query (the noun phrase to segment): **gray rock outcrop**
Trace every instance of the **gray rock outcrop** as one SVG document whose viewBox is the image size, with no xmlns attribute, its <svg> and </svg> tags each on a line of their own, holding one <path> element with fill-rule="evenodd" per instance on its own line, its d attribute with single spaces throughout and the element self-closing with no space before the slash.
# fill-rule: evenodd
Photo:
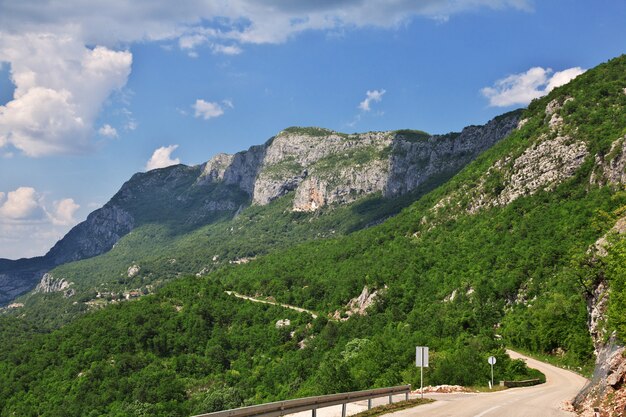
<svg viewBox="0 0 626 417">
<path fill-rule="evenodd" d="M 71 284 L 64 279 L 60 278 L 55 278 L 51 273 L 47 273 L 43 275 L 41 280 L 34 290 L 35 293 L 46 293 L 59 292 L 67 290 Z"/>
<path fill-rule="evenodd" d="M 385 189 L 385 196 L 396 196 L 411 191 L 431 178 L 442 173 L 452 173 L 458 171 L 481 153 L 489 148 L 513 131 L 517 126 L 519 119 L 519 113 L 511 113 L 495 119 L 482 126 L 468 126 L 459 134 L 438 135 L 432 136 L 425 140 L 411 141 L 401 135 L 396 135 L 391 159 L 389 176 Z"/>
<path fill-rule="evenodd" d="M 83 259 L 95 256 L 110 250 L 117 241 L 132 230 L 135 224 L 133 216 L 126 210 L 116 205 L 107 205 L 91 213 L 85 221 L 76 226 L 61 240 L 52 248 L 46 256 L 53 259 L 55 265 Z"/>
<path fill-rule="evenodd" d="M 395 197 L 411 191 L 439 175 L 452 175 L 481 153 L 506 136 L 516 127 L 519 120 L 519 112 L 513 112 L 496 118 L 483 126 L 469 126 L 460 133 L 441 135 L 428 135 L 423 132 L 405 131 L 373 132 L 347 135 L 321 128 L 288 128 L 262 146 L 256 146 L 234 155 L 219 154 L 202 166 L 202 174 L 195 184 L 222 183 L 237 186 L 248 194 L 253 204 L 265 205 L 289 192 L 294 192 L 293 211 L 314 211 L 326 205 L 349 203 L 365 195 L 380 192 L 386 197 Z"/>
</svg>

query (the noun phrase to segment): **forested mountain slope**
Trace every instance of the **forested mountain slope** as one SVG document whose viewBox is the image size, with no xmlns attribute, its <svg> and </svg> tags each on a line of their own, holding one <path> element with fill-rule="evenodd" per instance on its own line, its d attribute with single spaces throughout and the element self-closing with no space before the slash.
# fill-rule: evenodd
<svg viewBox="0 0 626 417">
<path fill-rule="evenodd" d="M 104 207 L 95 211 L 54 246 L 45 257 L 0 264 L 0 301 L 8 301 L 21 291 L 38 283 L 33 292 L 11 304 L 10 312 L 53 326 L 61 324 L 74 315 L 116 301 L 151 293 L 168 280 L 184 274 L 205 274 L 226 264 L 247 262 L 274 249 L 351 232 L 383 221 L 428 191 L 447 180 L 481 152 L 503 138 L 517 126 L 520 111 L 500 116 L 483 126 L 469 126 L 459 133 L 432 136 L 420 131 L 407 130 L 356 134 L 343 134 L 320 128 L 288 128 L 264 144 L 233 155 L 219 154 L 203 165 L 191 167 L 179 165 L 134 175 Z"/>
<path fill-rule="evenodd" d="M 531 374 L 521 363 L 505 358 L 503 343 L 554 356 L 561 362 L 587 372 L 592 368 L 594 352 L 614 328 L 616 344 L 624 339 L 624 256 L 619 224 L 626 211 L 624 180 L 626 129 L 626 55 L 591 70 L 533 103 L 523 114 L 520 128 L 485 152 L 453 178 L 384 223 L 335 238 L 309 242 L 261 256 L 251 262 L 226 265 L 205 276 L 180 278 L 152 295 L 87 314 L 55 332 L 35 336 L 24 320 L 4 316 L 0 334 L 8 347 L 0 355 L 0 415 L 184 415 L 291 397 L 420 381 L 413 362 L 415 345 L 430 345 L 432 356 L 425 383 L 486 384 L 490 370 L 485 358 L 497 355 L 496 378 L 527 378 Z M 320 317 L 231 297 L 226 289 L 316 310 Z M 354 299 L 360 295 L 371 303 L 366 309 Z M 605 308 L 596 309 L 600 292 L 605 296 Z"/>
</svg>

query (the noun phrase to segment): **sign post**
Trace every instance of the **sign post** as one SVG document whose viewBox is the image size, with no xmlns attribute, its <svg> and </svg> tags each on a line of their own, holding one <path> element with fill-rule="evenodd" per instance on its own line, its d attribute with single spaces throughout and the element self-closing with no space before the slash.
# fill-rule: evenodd
<svg viewBox="0 0 626 417">
<path fill-rule="evenodd" d="M 421 398 L 423 398 L 423 368 L 428 367 L 429 361 L 429 348 L 422 346 L 416 346 L 416 366 L 420 368 L 420 388 Z"/>
<path fill-rule="evenodd" d="M 494 377 L 493 370 L 493 366 L 496 362 L 496 358 L 494 356 L 491 356 L 488 358 L 488 362 L 491 366 L 491 389 L 493 386 L 493 381 Z"/>
</svg>

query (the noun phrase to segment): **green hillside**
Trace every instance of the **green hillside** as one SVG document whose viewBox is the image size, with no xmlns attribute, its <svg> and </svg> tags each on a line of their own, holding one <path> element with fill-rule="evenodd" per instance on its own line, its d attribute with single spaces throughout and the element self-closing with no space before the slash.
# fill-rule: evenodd
<svg viewBox="0 0 626 417">
<path fill-rule="evenodd" d="M 489 375 L 488 355 L 497 355 L 496 378 L 527 378 L 534 375 L 520 362 L 507 359 L 502 346 L 507 345 L 556 356 L 561 363 L 590 371 L 593 347 L 587 324 L 587 296 L 598 279 L 608 279 L 614 290 L 610 299 L 608 323 L 624 339 L 624 240 L 617 234 L 609 236 L 609 254 L 600 261 L 588 249 L 626 213 L 624 183 L 612 181 L 608 172 L 623 155 L 620 140 L 626 136 L 626 55 L 587 72 L 528 106 L 522 127 L 482 155 L 459 174 L 380 225 L 353 232 L 370 219 L 355 219 L 340 210 L 333 212 L 344 236 L 294 245 L 297 236 L 286 233 L 277 250 L 245 264 L 225 264 L 205 276 L 182 278 L 139 300 L 117 304 L 83 316 L 50 334 L 38 334 L 19 318 L 1 317 L 0 338 L 8 347 L 0 357 L 0 415 L 185 415 L 292 397 L 420 382 L 413 362 L 415 345 L 431 346 L 432 363 L 425 375 L 427 384 L 486 385 Z M 315 310 L 319 317 L 228 296 L 228 290 Z M 366 287 L 379 295 L 365 315 L 349 315 L 349 302 Z M 264 209 L 250 208 L 242 223 L 267 210 L 280 210 L 280 200 Z M 181 254 L 200 245 L 198 235 L 179 242 Z M 293 218 L 284 225 L 257 224 L 248 237 L 261 236 L 262 226 L 272 230 L 292 224 Z M 153 277 L 167 276 L 166 264 L 155 255 Z M 289 318 L 290 324 L 280 328 L 277 321 Z M 114 258 L 123 241 L 108 256 Z M 127 267 L 130 256 L 117 264 Z"/>
<path fill-rule="evenodd" d="M 62 292 L 42 294 L 28 294 L 15 300 L 24 304 L 24 308 L 8 312 L 20 316 L 40 326 L 55 328 L 73 319 L 76 315 L 123 298 L 123 294 L 135 290 L 143 294 L 152 293 L 172 279 L 185 275 L 205 275 L 232 263 L 255 258 L 277 250 L 310 240 L 314 241 L 344 235 L 375 224 L 394 215 L 420 196 L 445 181 L 447 177 L 438 177 L 409 193 L 393 199 L 384 198 L 378 194 L 367 196 L 349 205 L 335 205 L 323 208 L 313 213 L 291 211 L 293 197 L 292 193 L 265 206 L 250 205 L 233 218 L 230 213 L 226 213 L 209 224 L 182 232 L 176 223 L 149 222 L 138 227 L 118 242 L 112 250 L 100 256 L 62 265 L 51 271 L 53 275 L 73 283 L 71 287 L 77 294 L 66 298 Z M 128 277 L 128 268 L 137 264 L 141 269 L 136 276 Z M 98 293 L 107 295 L 97 299 Z"/>
</svg>

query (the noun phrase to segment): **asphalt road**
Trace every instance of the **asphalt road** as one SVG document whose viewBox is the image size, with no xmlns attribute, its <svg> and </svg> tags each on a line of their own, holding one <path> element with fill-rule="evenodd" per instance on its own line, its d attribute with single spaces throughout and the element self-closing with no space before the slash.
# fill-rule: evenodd
<svg viewBox="0 0 626 417">
<path fill-rule="evenodd" d="M 577 414 L 563 410 L 563 406 L 572 399 L 586 383 L 586 379 L 572 372 L 558 368 L 524 356 L 512 351 L 507 351 L 511 357 L 524 359 L 531 368 L 538 369 L 546 375 L 547 383 L 531 387 L 516 388 L 490 393 L 425 394 L 425 397 L 436 399 L 434 403 L 419 406 L 385 415 L 385 417 L 550 417 L 573 416 Z M 317 417 L 341 417 L 341 406 L 334 406 L 317 410 Z M 348 404 L 347 415 L 352 415 L 367 409 L 367 402 L 363 401 L 355 403 Z M 289 417 L 311 417 L 311 411 L 293 414 Z M 374 400 L 374 405 L 386 404 L 388 400 L 384 398 Z M 404 395 L 394 397 L 394 402 L 404 400 Z"/>
<path fill-rule="evenodd" d="M 469 394 L 435 394 L 427 396 L 436 400 L 436 402 L 386 415 L 390 417 L 501 417 L 550 417 L 573 416 L 577 414 L 563 410 L 563 406 L 573 398 L 588 381 L 584 378 L 574 373 L 524 356 L 512 351 L 508 351 L 511 357 L 524 359 L 531 368 L 538 369 L 546 375 L 547 382 L 533 387 L 515 388 L 491 393 Z"/>
</svg>

